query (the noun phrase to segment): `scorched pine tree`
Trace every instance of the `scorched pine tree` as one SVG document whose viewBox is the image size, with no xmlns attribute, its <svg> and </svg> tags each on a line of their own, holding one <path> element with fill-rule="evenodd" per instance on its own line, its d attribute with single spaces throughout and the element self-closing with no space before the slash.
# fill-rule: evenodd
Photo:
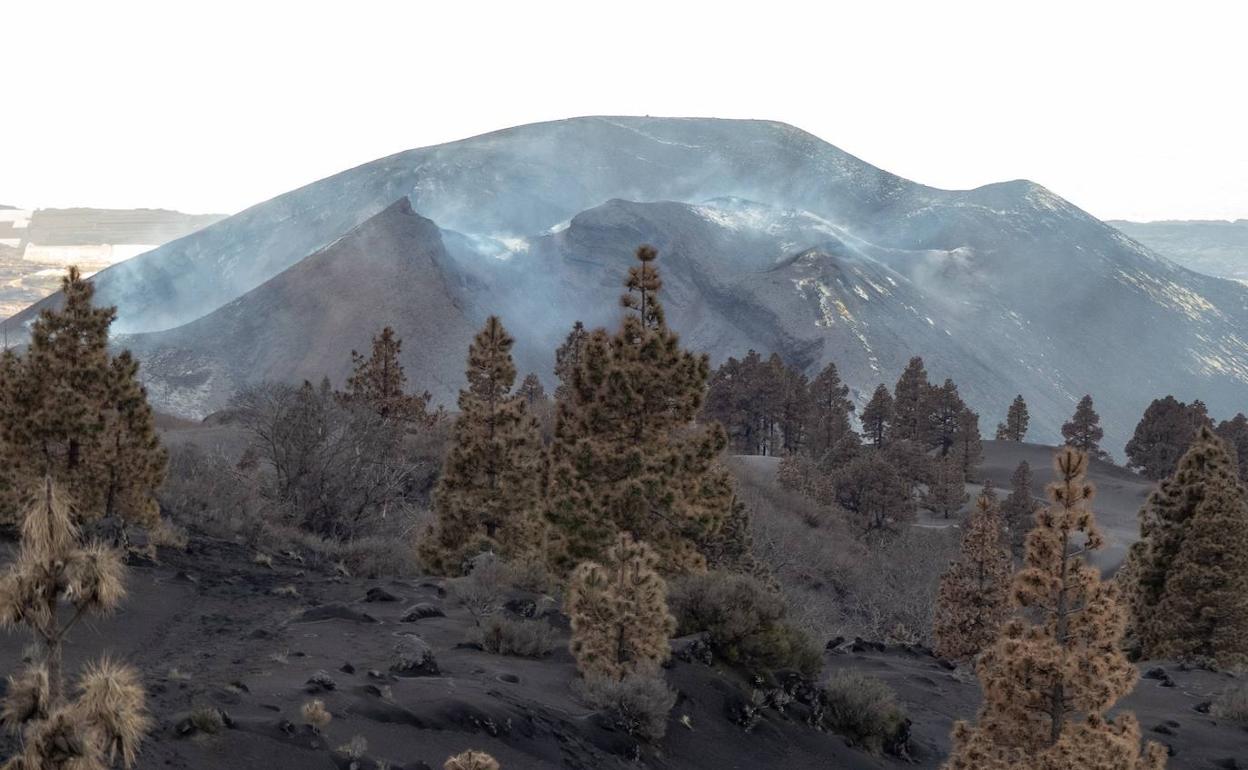
<svg viewBox="0 0 1248 770">
<path fill-rule="evenodd" d="M 1049 486 L 1050 505 L 1038 514 L 1036 525 L 1027 536 L 1025 563 L 1013 580 L 1013 598 L 1022 615 L 1005 623 L 997 640 L 981 653 L 977 668 L 984 697 L 975 726 L 959 721 L 953 731 L 953 751 L 945 767 L 952 770 L 1156 770 L 1164 766 L 1166 753 L 1160 745 L 1150 742 L 1141 753 L 1139 725 L 1132 715 L 1123 713 L 1112 719 L 1106 715 L 1115 702 L 1131 691 L 1138 674 L 1119 649 L 1127 618 L 1114 584 L 1101 581 L 1099 571 L 1084 562 L 1083 553 L 1104 545 L 1089 504 L 1095 489 L 1086 481 L 1087 455 L 1068 446 L 1058 451 L 1055 462 L 1057 481 Z"/>
</svg>

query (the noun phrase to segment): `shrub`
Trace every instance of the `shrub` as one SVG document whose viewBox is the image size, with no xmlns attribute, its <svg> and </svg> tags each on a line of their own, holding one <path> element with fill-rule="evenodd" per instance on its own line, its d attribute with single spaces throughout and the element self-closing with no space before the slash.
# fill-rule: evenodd
<svg viewBox="0 0 1248 770">
<path fill-rule="evenodd" d="M 1248 727 L 1248 681 L 1241 681 L 1224 692 L 1214 701 L 1211 711 L 1217 717 L 1236 722 Z"/>
<path fill-rule="evenodd" d="M 498 612 L 502 608 L 503 594 L 508 584 L 507 572 L 502 562 L 494 554 L 486 553 L 472 559 L 469 574 L 453 582 L 450 589 L 451 596 L 471 614 L 479 628 L 484 620 Z"/>
<path fill-rule="evenodd" d="M 685 578 L 675 583 L 668 602 L 678 621 L 678 633 L 683 635 L 705 631 L 713 650 L 727 662 L 749 668 L 773 669 L 794 669 L 808 676 L 817 673 L 822 663 L 821 651 L 803 632 L 785 620 L 786 610 L 783 599 L 750 576 L 730 573 L 711 572 Z"/>
<path fill-rule="evenodd" d="M 823 687 L 824 711 L 822 717 L 823 725 L 872 752 L 877 753 L 904 737 L 907 720 L 903 712 L 896 702 L 894 692 L 882 681 L 856 671 L 847 670 L 834 673 Z"/>
<path fill-rule="evenodd" d="M 617 727 L 638 738 L 649 741 L 658 741 L 666 734 L 668 716 L 676 700 L 676 694 L 664 681 L 661 676 L 642 673 L 630 673 L 621 680 L 592 675 L 576 683 L 575 688 L 579 697 L 588 705 L 597 710 Z"/>
<path fill-rule="evenodd" d="M 189 717 L 192 724 L 198 731 L 208 734 L 218 734 L 225 726 L 225 720 L 219 708 L 206 704 L 201 704 L 192 709 Z"/>
<path fill-rule="evenodd" d="M 368 748 L 368 741 L 364 736 L 357 734 L 351 738 L 349 742 L 338 747 L 337 751 L 353 760 L 359 761 L 367 752 Z"/>
<path fill-rule="evenodd" d="M 486 620 L 478 632 L 481 646 L 488 652 L 497 654 L 539 658 L 549 654 L 553 648 L 553 630 L 547 622 L 541 620 L 513 619 L 500 616 L 493 616 Z"/>
<path fill-rule="evenodd" d="M 458 755 L 448 758 L 444 764 L 443 770 L 500 770 L 500 765 L 493 757 L 482 751 L 468 750 Z"/>
<path fill-rule="evenodd" d="M 327 710 L 323 701 L 319 699 L 315 699 L 305 702 L 301 708 L 301 715 L 305 723 L 310 725 L 318 730 L 322 730 L 329 725 L 332 720 L 332 714 Z"/>
</svg>

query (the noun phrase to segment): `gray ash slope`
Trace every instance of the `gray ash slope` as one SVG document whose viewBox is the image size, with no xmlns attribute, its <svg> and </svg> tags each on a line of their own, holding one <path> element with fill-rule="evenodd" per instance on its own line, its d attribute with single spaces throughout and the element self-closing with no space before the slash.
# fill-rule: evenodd
<svg viewBox="0 0 1248 770">
<path fill-rule="evenodd" d="M 252 550 L 236 544 L 195 537 L 186 553 L 161 548 L 158 563 L 137 565 L 129 577 L 130 597 L 113 617 L 75 627 L 66 651 L 70 671 L 103 654 L 140 666 L 155 724 L 137 761 L 139 770 L 242 768 L 289 770 L 383 767 L 429 770 L 467 747 L 489 751 L 509 770 L 702 770 L 836 767 L 851 770 L 938 768 L 947 754 L 952 721 L 974 715 L 979 697 L 975 678 L 965 669 L 951 670 L 920 647 L 846 643 L 824 654 L 825 676 L 846 669 L 865 672 L 888 683 L 911 720 L 910 759 L 870 755 L 838 735 L 811 727 L 801 699 L 784 699 L 770 682 L 754 693 L 750 677 L 720 664 L 675 658 L 664 675 L 679 695 L 661 743 L 643 747 L 578 702 L 571 692 L 576 669 L 567 649 L 567 619 L 541 597 L 516 591 L 508 595 L 509 606 L 553 626 L 557 649 L 538 660 L 487 654 L 469 644 L 475 621 L 449 596 L 444 579 L 344 579 L 285 554 L 274 556 L 272 568 L 254 563 Z M 1137 714 L 1147 737 L 1170 746 L 1172 770 L 1239 767 L 1248 730 L 1202 713 L 1210 700 L 1234 682 L 1226 675 L 1162 664 L 1170 680 L 1143 678 L 1120 706 Z M 436 665 L 417 672 L 392 672 L 397 642 L 408 635 L 419 637 L 432 651 Z M 320 735 L 303 724 L 300 707 L 312 698 L 321 698 L 335 718 Z M 215 707 L 229 718 L 218 734 L 198 733 L 187 724 L 192 710 Z M 23 633 L 0 633 L 0 659 L 17 661 L 27 640 Z M 343 747 L 357 735 L 368 743 L 355 766 Z M 15 738 L 0 734 L 0 756 L 12 752 Z M 744 729 L 742 716 L 756 709 L 753 727 Z M 426 617 L 412 620 L 409 610 L 418 604 Z"/>
<path fill-rule="evenodd" d="M 519 127 L 445 145 L 399 153 L 298 189 L 98 275 L 100 298 L 119 305 L 119 332 L 154 332 L 207 316 L 234 301 L 251 306 L 254 316 L 279 320 L 285 308 L 259 305 L 253 290 L 328 246 L 402 198 L 439 226 L 449 260 L 440 263 L 437 277 L 471 326 L 495 310 L 523 343 L 521 367 L 549 373 L 550 351 L 575 318 L 603 324 L 616 318 L 615 299 L 631 250 L 644 239 L 660 247 L 670 319 L 690 344 L 707 350 L 716 362 L 754 347 L 811 367 L 835 359 L 859 393 L 896 377 L 909 355 L 923 354 L 935 379 L 954 377 L 989 431 L 1017 392 L 1029 399 L 1036 439 L 1053 440 L 1081 394 L 1093 392 L 1106 423 L 1108 447 L 1119 449 L 1148 401 L 1166 393 L 1205 400 L 1216 415 L 1229 416 L 1248 399 L 1248 344 L 1239 332 L 1248 320 L 1248 288 L 1180 268 L 1036 184 L 1019 180 L 961 192 L 932 189 L 879 170 L 800 130 L 775 122 L 645 118 L 581 118 Z M 219 391 L 174 392 L 211 370 L 246 377 L 268 356 L 259 340 L 188 367 L 149 365 L 147 375 L 163 406 L 193 416 L 219 406 Z M 449 367 L 422 375 L 441 401 L 449 401 L 462 376 L 457 358 L 423 346 L 456 340 L 462 328 L 442 328 L 435 313 L 405 332 L 408 367 Z M 372 307 L 399 306 L 398 288 L 381 286 L 375 302 L 349 306 L 345 299 L 327 296 L 322 311 L 335 318 L 358 313 L 376 326 L 390 321 Z M 204 326 L 130 338 L 150 356 L 177 347 L 202 353 L 210 347 L 191 332 Z M 319 372 L 273 365 L 271 376 L 341 375 L 342 369 Z M 318 328 L 319 339 L 296 346 L 360 343 Z M 374 267 L 366 254 L 351 257 L 359 281 Z"/>
</svg>

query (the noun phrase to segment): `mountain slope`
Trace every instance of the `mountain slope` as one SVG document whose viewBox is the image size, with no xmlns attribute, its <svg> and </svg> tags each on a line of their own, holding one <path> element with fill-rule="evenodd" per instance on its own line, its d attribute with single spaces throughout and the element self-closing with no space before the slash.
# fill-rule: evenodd
<svg viewBox="0 0 1248 770">
<path fill-rule="evenodd" d="M 240 385 L 267 379 L 296 382 L 306 379 L 315 382 L 328 375 L 339 386 L 350 371 L 350 349 L 368 353 L 371 337 L 388 324 L 403 338 L 409 385 L 416 390 L 429 389 L 445 397 L 458 382 L 453 373 L 462 371 L 465 351 L 474 329 L 465 317 L 444 272 L 448 259 L 437 226 L 414 213 L 405 197 L 332 244 L 231 303 L 198 320 L 166 333 L 123 336 L 118 343 L 131 348 L 144 362 L 145 378 L 153 401 L 181 415 L 203 417 L 209 408 L 220 407 Z M 365 260 L 370 268 L 359 270 Z"/>
<path fill-rule="evenodd" d="M 408 307 L 421 287 L 368 277 L 391 269 L 394 256 L 426 248 L 421 237 L 386 247 L 395 252 L 375 265 L 369 249 L 357 249 L 335 272 L 342 295 L 317 305 L 328 319 L 319 325 L 291 322 L 285 315 L 312 313 L 289 291 L 277 300 L 249 293 L 283 271 L 314 272 L 303 260 L 402 198 L 437 225 L 445 254 L 434 261 L 456 313 L 420 312 L 404 333 L 410 371 L 447 403 L 460 383 L 461 352 L 444 351 L 491 312 L 499 312 L 518 339 L 519 366 L 549 377 L 553 349 L 574 320 L 611 325 L 618 316 L 617 295 L 633 249 L 643 241 L 660 248 L 669 318 L 690 346 L 708 351 L 715 362 L 753 347 L 814 370 L 834 360 L 859 394 L 894 380 L 910 355 L 924 355 L 934 379 L 954 378 L 989 434 L 1017 393 L 1031 404 L 1033 439 L 1052 442 L 1082 394 L 1091 392 L 1106 423 L 1106 446 L 1118 452 L 1150 399 L 1167 393 L 1205 400 L 1219 418 L 1235 413 L 1248 398 L 1248 288 L 1181 268 L 1031 181 L 1012 181 L 965 191 L 941 191 L 894 177 L 790 126 L 773 122 L 647 118 L 583 118 L 520 127 L 385 158 L 301 188 L 96 276 L 101 299 L 120 306 L 119 332 L 153 332 L 198 318 L 187 326 L 136 338 L 146 356 L 149 380 L 162 406 L 195 415 L 215 407 L 239 378 L 309 376 L 340 375 L 350 347 L 366 344 L 365 328 L 379 328 L 370 306 Z M 252 326 L 220 343 L 221 307 L 236 301 Z M 354 292 L 351 282 L 364 282 L 374 294 Z M 294 357 L 286 348 L 324 352 Z M 30 320 L 34 307 L 12 323 Z"/>
<path fill-rule="evenodd" d="M 1192 270 L 1212 276 L 1248 282 L 1248 220 L 1241 219 L 1234 221 L 1163 221 L 1147 222 L 1111 221 L 1107 223 L 1158 253 Z"/>
</svg>

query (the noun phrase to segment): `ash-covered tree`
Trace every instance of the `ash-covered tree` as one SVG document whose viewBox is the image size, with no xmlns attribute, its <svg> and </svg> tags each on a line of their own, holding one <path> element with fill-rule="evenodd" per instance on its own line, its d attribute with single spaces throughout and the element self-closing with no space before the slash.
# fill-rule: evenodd
<svg viewBox="0 0 1248 770">
<path fill-rule="evenodd" d="M 948 519 L 952 513 L 959 512 L 969 497 L 966 492 L 962 468 L 956 457 L 949 456 L 936 459 L 932 464 L 932 472 L 930 481 L 922 496 L 923 506 L 934 513 Z"/>
<path fill-rule="evenodd" d="M 1029 424 L 1029 415 L 1027 405 L 1021 394 L 1013 400 L 1008 410 L 1005 422 L 998 424 L 995 439 L 1022 442 L 1026 434 Z"/>
<path fill-rule="evenodd" d="M 1150 480 L 1158 481 L 1171 475 L 1200 428 L 1211 424 L 1204 404 L 1198 400 L 1189 405 L 1169 396 L 1152 401 L 1145 411 L 1125 449 L 1127 467 L 1136 470 Z"/>
<path fill-rule="evenodd" d="M 453 438 L 435 494 L 436 523 L 421 544 L 421 556 L 427 567 L 440 574 L 458 574 L 471 557 L 489 551 L 508 559 L 541 557 L 545 539 L 541 508 L 543 500 L 543 448 L 537 421 L 527 412 L 527 403 L 523 395 L 512 393 L 516 371 L 511 355 L 514 340 L 497 317 L 491 315 L 470 345 L 466 371 L 467 387 L 460 391 L 458 402 L 460 413 L 454 425 Z"/>
<path fill-rule="evenodd" d="M 995 500 L 980 495 L 965 524 L 958 558 L 941 577 L 933 628 L 936 654 L 952 660 L 972 658 L 996 639 L 1000 625 L 1010 614 L 1009 588 L 1011 571 L 1011 557 L 1002 544 L 1003 523 L 1000 510 Z"/>
<path fill-rule="evenodd" d="M 406 377 L 400 358 L 402 342 L 391 327 L 386 326 L 373 338 L 370 355 L 366 357 L 355 350 L 351 350 L 352 372 L 340 397 L 348 403 L 365 406 L 376 412 L 381 418 L 411 423 L 424 423 L 430 420 L 427 408 L 432 396 L 427 392 L 412 395 L 406 392 Z"/>
<path fill-rule="evenodd" d="M 158 520 L 159 510 L 152 493 L 164 482 L 168 459 L 157 435 L 154 416 L 144 389 L 138 381 L 139 364 L 127 350 L 111 360 L 106 398 L 104 439 L 108 444 L 100 454 L 96 470 L 104 489 L 104 514 L 149 523 Z"/>
<path fill-rule="evenodd" d="M 963 473 L 964 480 L 971 482 L 975 480 L 978 474 L 978 467 L 983 457 L 983 449 L 982 438 L 979 427 L 979 414 L 968 408 L 964 408 L 959 416 L 957 430 L 955 434 L 953 451 L 958 460 Z"/>
<path fill-rule="evenodd" d="M 836 502 L 848 514 L 850 527 L 859 537 L 869 540 L 885 540 L 897 535 L 915 516 L 915 503 L 910 484 L 880 452 L 871 451 L 861 455 L 833 474 L 833 489 Z"/>
<path fill-rule="evenodd" d="M 1206 426 L 1199 429 L 1196 438 L 1171 477 L 1163 480 L 1140 511 L 1141 539 L 1132 545 L 1124 571 L 1134 634 L 1143 657 L 1173 657 L 1230 666 L 1248 662 L 1248 513 L 1234 460 L 1221 440 Z"/>
<path fill-rule="evenodd" d="M 661 286 L 653 249 L 645 245 L 637 251 L 638 264 L 630 269 L 622 304 L 628 310 L 616 335 L 598 329 L 585 342 L 581 366 L 573 372 L 570 396 L 560 403 L 551 455 L 548 516 L 557 538 L 556 567 L 563 573 L 582 561 L 600 559 L 621 532 L 642 536 L 659 555 L 664 573 L 680 573 L 704 569 L 705 559 L 699 548 L 717 529 L 733 507 L 732 481 L 717 460 L 728 442 L 721 426 L 698 426 L 693 422 L 701 407 L 709 368 L 706 356 L 682 350 L 677 334 L 667 327 L 657 293 Z"/>
<path fill-rule="evenodd" d="M 72 266 L 62 283 L 64 302 L 60 309 L 45 309 L 31 327 L 30 344 L 22 356 L 7 350 L 0 358 L 0 519 L 15 519 L 19 491 L 49 476 L 77 501 L 75 514 L 87 518 L 114 515 L 127 522 L 150 525 L 158 515 L 153 493 L 164 477 L 166 458 L 155 435 L 154 418 L 137 378 L 138 366 L 127 352 L 113 358 L 108 351 L 109 330 L 116 308 L 93 306 L 94 287 Z"/>
<path fill-rule="evenodd" d="M 1099 444 L 1104 435 L 1100 422 L 1099 414 L 1095 411 L 1091 395 L 1086 395 L 1081 398 L 1071 419 L 1062 426 L 1062 434 L 1067 445 L 1085 452 L 1091 457 L 1099 459 L 1108 459 L 1108 453 L 1101 448 Z"/>
<path fill-rule="evenodd" d="M 1020 560 L 1024 554 L 1024 544 L 1026 536 L 1034 524 L 1034 519 L 1038 504 L 1034 496 L 1032 475 L 1029 463 L 1024 460 L 1019 462 L 1011 476 L 1011 488 L 1001 506 L 1006 540 L 1014 557 Z"/>
<path fill-rule="evenodd" d="M 841 379 L 835 363 L 829 362 L 810 383 L 809 394 L 810 424 L 808 428 L 807 450 L 814 458 L 821 458 L 833 449 L 841 439 L 852 432 L 850 416 L 853 412 L 853 405 L 849 398 L 849 388 Z"/>
<path fill-rule="evenodd" d="M 941 457 L 947 456 L 955 449 L 962 424 L 962 420 L 966 407 L 959 394 L 957 386 L 951 379 L 947 379 L 942 386 L 932 388 L 930 392 L 930 431 L 928 445 L 937 449 Z"/>
<path fill-rule="evenodd" d="M 125 569 L 120 553 L 99 544 L 83 545 L 69 502 L 49 475 L 32 496 L 21 525 L 22 539 L 17 557 L 0 578 L 0 627 L 28 626 L 40 652 L 21 671 L 9 677 L 0 717 L 5 727 L 21 736 L 21 745 L 3 766 L 15 770 L 48 770 L 52 768 L 103 770 L 119 759 L 127 767 L 134 766 L 142 739 L 152 726 L 145 709 L 145 692 L 135 669 L 106 659 L 87 665 L 72 692 L 66 692 L 62 648 L 69 631 L 84 617 L 110 615 L 125 597 Z"/>
<path fill-rule="evenodd" d="M 589 337 L 589 333 L 584 326 L 582 322 L 577 320 L 563 343 L 556 349 L 554 372 L 559 382 L 555 392 L 556 401 L 565 401 L 570 397 L 575 373 L 581 368 L 583 357 L 584 347 Z"/>
<path fill-rule="evenodd" d="M 886 440 L 890 435 L 894 419 L 894 405 L 893 396 L 885 385 L 880 384 L 863 410 L 861 417 L 864 436 L 872 445 L 878 449 L 883 447 Z"/>
<path fill-rule="evenodd" d="M 529 407 L 532 408 L 546 401 L 547 397 L 546 393 L 541 381 L 535 373 L 530 372 L 524 378 L 516 391 L 516 395 L 522 398 Z"/>
<path fill-rule="evenodd" d="M 1132 690 L 1138 673 L 1119 649 L 1127 618 L 1114 584 L 1102 581 L 1098 570 L 1085 563 L 1083 553 L 1104 546 L 1089 504 L 1095 490 L 1086 479 L 1087 455 L 1067 446 L 1058 451 L 1055 463 L 1057 481 L 1049 487 L 1050 504 L 1027 537 L 1025 565 L 1013 578 L 1012 595 L 1021 615 L 1002 624 L 999 637 L 980 654 L 977 667 L 983 698 L 975 726 L 959 721 L 953 729 L 953 751 L 945 766 L 949 770 L 1070 770 L 1074 768 L 1113 768 L 1117 770 L 1158 770 L 1164 766 L 1166 751 L 1151 741 L 1141 752 L 1139 724 L 1130 713 L 1121 713 L 1112 719 L 1107 715 L 1116 702 Z"/>
<path fill-rule="evenodd" d="M 910 440 L 925 444 L 931 436 L 931 424 L 933 412 L 933 386 L 930 384 L 922 357 L 915 356 L 911 358 L 895 385 L 893 396 L 893 419 L 890 440 Z"/>
<path fill-rule="evenodd" d="M 571 624 L 570 648 L 579 672 L 587 678 L 598 677 L 619 681 L 630 675 L 656 676 L 670 654 L 669 639 L 676 629 L 676 621 L 668 609 L 666 583 L 659 573 L 659 555 L 647 545 L 626 533 L 618 535 L 601 562 L 589 561 L 581 563 L 571 574 L 565 599 L 565 609 Z"/>
<path fill-rule="evenodd" d="M 1218 424 L 1216 434 L 1225 441 L 1228 449 L 1232 451 L 1236 459 L 1239 477 L 1241 481 L 1248 481 L 1248 418 L 1242 413 L 1238 413 L 1229 420 L 1225 420 Z"/>
</svg>

